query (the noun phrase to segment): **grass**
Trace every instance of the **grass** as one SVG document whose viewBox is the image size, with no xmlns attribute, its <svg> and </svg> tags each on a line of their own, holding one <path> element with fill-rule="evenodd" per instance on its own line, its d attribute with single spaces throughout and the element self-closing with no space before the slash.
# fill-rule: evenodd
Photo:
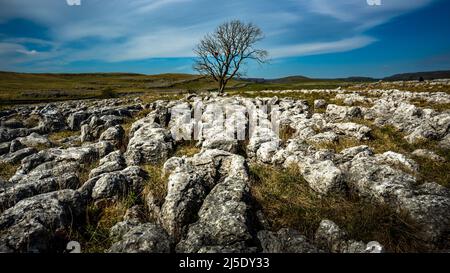
<svg viewBox="0 0 450 273">
<path fill-rule="evenodd" d="M 110 229 L 117 223 L 122 221 L 127 210 L 137 204 L 142 204 L 145 196 L 151 192 L 157 201 L 162 204 L 167 193 L 167 178 L 162 176 L 162 165 L 149 165 L 140 166 L 148 173 L 148 179 L 145 184 L 143 192 L 139 195 L 131 192 L 119 201 L 114 203 L 105 203 L 97 205 L 93 204 L 89 205 L 86 211 L 85 219 L 85 223 L 78 228 L 74 228 L 69 236 L 71 240 L 75 240 L 81 243 L 83 253 L 99 253 L 104 252 L 114 243 L 112 239 L 109 235 Z"/>
<path fill-rule="evenodd" d="M 424 100 L 420 99 L 414 99 L 416 100 L 412 100 L 411 103 L 418 107 L 425 108 L 430 108 L 440 112 L 450 110 L 450 103 L 430 103 Z"/>
<path fill-rule="evenodd" d="M 450 152 L 440 149 L 436 153 L 445 158 L 445 162 L 437 162 L 428 158 L 413 156 L 412 159 L 419 164 L 419 172 L 417 176 L 419 183 L 431 182 L 435 182 L 445 187 L 450 188 L 450 178 L 449 174 L 450 166 Z"/>
<path fill-rule="evenodd" d="M 31 116 L 24 120 L 24 125 L 29 128 L 31 128 L 35 127 L 39 125 L 40 120 L 39 116 L 35 115 L 31 115 Z"/>
<path fill-rule="evenodd" d="M 59 144 L 60 141 L 67 138 L 72 137 L 79 135 L 79 132 L 75 131 L 65 130 L 66 131 L 62 131 L 51 133 L 48 137 L 51 143 L 55 144 Z"/>
<path fill-rule="evenodd" d="M 175 151 L 174 152 L 174 156 L 178 157 L 185 156 L 190 157 L 200 152 L 201 150 L 201 148 L 197 146 L 196 145 L 197 142 L 194 140 L 190 140 L 192 141 L 184 141 L 176 145 Z"/>
<path fill-rule="evenodd" d="M 28 74 L 20 73 L 0 72 L 0 105 L 12 105 L 22 103 L 29 103 L 46 102 L 77 99 L 108 98 L 122 96 L 168 93 L 177 94 L 193 90 L 202 91 L 208 91 L 216 89 L 216 83 L 210 78 L 197 75 L 181 74 L 170 74 L 150 75 L 119 73 L 71 74 Z M 240 82 L 232 80 L 229 85 L 231 87 L 237 86 Z"/>
<path fill-rule="evenodd" d="M 81 245 L 81 249 L 83 253 L 103 253 L 114 243 L 113 239 L 109 236 L 110 229 L 117 223 L 123 220 L 126 211 L 138 202 L 138 197 L 133 194 L 130 194 L 121 200 L 103 207 L 98 205 L 92 204 L 87 207 L 85 215 L 85 224 L 78 228 L 73 228 L 69 237 L 73 240 L 78 241 Z"/>
<path fill-rule="evenodd" d="M 148 164 L 140 167 L 145 170 L 148 174 L 148 179 L 144 187 L 143 194 L 142 192 L 143 197 L 147 196 L 150 192 L 152 194 L 155 200 L 158 205 L 162 205 L 167 194 L 167 184 L 168 180 L 167 177 L 163 176 L 162 171 L 162 164 L 157 165 Z"/>
<path fill-rule="evenodd" d="M 248 83 L 240 88 L 239 87 L 239 91 L 251 91 L 274 90 L 284 90 L 307 89 L 334 89 L 340 87 L 346 87 L 352 85 L 353 83 L 348 81 L 328 79 L 307 79 L 299 79 L 289 80 L 281 82 L 275 82 L 253 83 Z"/>
<path fill-rule="evenodd" d="M 20 164 L 2 163 L 0 163 L 0 178 L 4 179 L 5 180 L 9 180 L 15 173 Z"/>
<path fill-rule="evenodd" d="M 97 167 L 98 167 L 99 161 L 100 160 L 94 160 L 94 161 L 81 164 L 81 168 L 78 176 L 79 180 L 80 186 L 84 184 L 85 182 L 89 180 L 89 175 L 91 171 L 92 170 Z"/>
<path fill-rule="evenodd" d="M 290 126 L 282 126 L 280 127 L 279 136 L 283 143 L 285 143 L 295 135 L 296 130 Z"/>
<path fill-rule="evenodd" d="M 127 208 L 122 203 L 118 203 L 103 209 L 94 205 L 90 205 L 87 209 L 85 219 L 86 222 L 84 226 L 79 229 L 72 231 L 71 239 L 77 241 L 81 244 L 82 252 L 85 253 L 101 253 L 108 249 L 111 245 L 113 243 L 109 235 L 110 228 L 122 220 Z"/>
<path fill-rule="evenodd" d="M 318 196 L 312 191 L 296 168 L 280 169 L 272 167 L 258 165 L 254 165 L 249 167 L 252 184 L 252 194 L 261 207 L 269 222 L 272 229 L 277 230 L 284 227 L 296 229 L 312 240 L 321 220 L 326 219 L 332 220 L 348 233 L 349 238 L 366 242 L 376 240 L 385 246 L 390 252 L 419 252 L 425 250 L 425 245 L 414 234 L 418 233 L 419 227 L 404 213 L 397 213 L 387 206 L 370 204 L 363 201 L 354 196 L 332 195 L 322 198 Z"/>
<path fill-rule="evenodd" d="M 148 97 L 152 100 L 160 99 L 166 96 L 170 97 L 193 92 L 208 92 L 217 90 L 217 83 L 209 77 L 197 75 L 181 74 L 170 74 L 150 75 L 118 73 L 72 74 L 31 74 L 0 72 L 0 105 L 5 106 L 23 103 L 31 103 L 94 98 L 107 98 L 125 96 L 141 96 Z M 227 92 L 231 93 L 236 92 L 240 93 L 248 91 L 308 89 L 333 89 L 340 86 L 345 87 L 350 86 L 357 82 L 320 79 L 292 79 L 287 81 L 258 83 L 244 80 L 231 80 L 227 87 Z"/>
<path fill-rule="evenodd" d="M 118 95 L 114 89 L 110 87 L 108 87 L 104 88 L 101 92 L 100 97 L 104 99 L 114 98 L 118 97 Z"/>
<path fill-rule="evenodd" d="M 403 139 L 403 135 L 391 126 L 378 127 L 371 124 L 367 121 L 362 120 L 360 121 L 352 120 L 353 122 L 365 125 L 372 128 L 369 140 L 364 140 L 360 141 L 356 139 L 348 137 L 342 137 L 336 142 L 328 143 L 319 143 L 314 145 L 318 148 L 327 149 L 333 149 L 336 153 L 340 152 L 345 149 L 361 145 L 366 145 L 372 148 L 375 153 L 383 153 L 387 151 L 392 151 L 402 153 L 412 152 L 410 145 Z"/>
</svg>

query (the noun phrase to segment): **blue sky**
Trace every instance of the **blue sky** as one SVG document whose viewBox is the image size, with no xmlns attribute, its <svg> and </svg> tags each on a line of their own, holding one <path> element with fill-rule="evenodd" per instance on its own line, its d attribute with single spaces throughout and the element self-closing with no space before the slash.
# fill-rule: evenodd
<svg viewBox="0 0 450 273">
<path fill-rule="evenodd" d="M 28 72 L 133 72 L 150 74 L 163 73 L 192 73 L 193 48 L 203 35 L 214 30 L 218 24 L 231 19 L 239 19 L 257 24 L 265 32 L 265 38 L 258 46 L 268 50 L 271 58 L 270 63 L 262 66 L 250 63 L 246 66 L 247 77 L 258 77 L 273 78 L 292 75 L 302 75 L 325 78 L 353 76 L 365 76 L 380 77 L 403 72 L 442 70 L 450 69 L 450 0 L 381 0 L 381 6 L 369 6 L 366 0 L 228 0 L 81 0 L 81 6 L 69 6 L 65 0 L 0 0 L 0 70 Z"/>
</svg>

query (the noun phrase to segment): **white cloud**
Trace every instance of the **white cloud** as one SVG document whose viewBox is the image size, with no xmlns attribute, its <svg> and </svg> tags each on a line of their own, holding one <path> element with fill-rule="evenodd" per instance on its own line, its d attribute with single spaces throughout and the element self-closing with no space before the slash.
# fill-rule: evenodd
<svg viewBox="0 0 450 273">
<path fill-rule="evenodd" d="M 24 49 L 26 50 L 17 50 L 17 52 L 25 55 L 33 56 L 38 54 L 39 53 L 35 50 L 28 50 Z"/>
<path fill-rule="evenodd" d="M 14 55 L 18 53 L 20 54 L 29 55 L 36 55 L 38 52 L 35 50 L 29 50 L 25 47 L 19 44 L 11 43 L 0 43 L 0 56 L 5 56 Z"/>
<path fill-rule="evenodd" d="M 403 0 L 382 0 L 380 5 L 369 5 L 366 0 L 347 0 L 343 1 L 327 0 L 311 0 L 308 5 L 310 10 L 313 12 L 333 17 L 342 21 L 355 23 L 357 29 L 365 29 L 379 25 L 384 23 L 399 15 L 406 13 L 425 6 L 431 3 L 434 0 L 411 0 L 407 1 Z"/>
<path fill-rule="evenodd" d="M 376 39 L 371 37 L 363 36 L 359 36 L 361 37 L 356 37 L 344 39 L 336 41 L 326 42 L 319 42 L 299 44 L 294 45 L 282 46 L 271 50 L 271 56 L 277 58 L 281 57 L 298 56 L 302 56 L 322 54 L 329 53 L 344 52 L 364 47 L 376 41 Z"/>
</svg>

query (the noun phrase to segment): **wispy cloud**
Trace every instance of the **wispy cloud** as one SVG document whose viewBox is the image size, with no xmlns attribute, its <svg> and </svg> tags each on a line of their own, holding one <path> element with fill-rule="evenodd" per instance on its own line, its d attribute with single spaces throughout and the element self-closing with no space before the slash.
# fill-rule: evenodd
<svg viewBox="0 0 450 273">
<path fill-rule="evenodd" d="M 7 56 L 20 54 L 27 55 L 36 55 L 38 52 L 35 50 L 28 50 L 27 48 L 20 44 L 10 43 L 0 43 L 0 56 Z"/>
<path fill-rule="evenodd" d="M 281 57 L 298 56 L 302 56 L 322 54 L 330 53 L 343 52 L 352 50 L 364 47 L 376 41 L 376 39 L 371 37 L 364 36 L 360 36 L 336 41 L 327 42 L 323 42 L 305 43 L 294 45 L 290 45 L 276 48 L 271 51 L 271 56 L 276 58 Z"/>
</svg>

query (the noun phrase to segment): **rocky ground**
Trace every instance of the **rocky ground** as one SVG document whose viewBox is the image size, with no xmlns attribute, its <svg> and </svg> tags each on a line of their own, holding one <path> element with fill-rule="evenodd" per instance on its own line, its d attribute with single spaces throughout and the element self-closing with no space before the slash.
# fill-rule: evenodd
<svg viewBox="0 0 450 273">
<path fill-rule="evenodd" d="M 269 91 L 224 97 L 192 95 L 180 100 L 158 100 L 150 102 L 139 98 L 75 101 L 14 107 L 0 111 L 0 252 L 65 252 L 68 241 L 78 241 L 85 252 L 370 252 L 397 251 L 448 251 L 450 247 L 450 193 L 449 189 L 450 111 L 441 106 L 450 104 L 450 95 L 444 92 L 413 92 L 367 88 L 360 91 L 335 89 L 329 90 Z M 174 108 L 189 114 L 201 100 L 203 111 L 198 142 L 175 140 L 172 133 L 178 130 L 193 136 L 195 123 L 186 123 L 184 114 L 170 115 Z M 248 128 L 249 115 L 245 113 L 245 107 L 266 106 L 269 112 L 255 111 L 260 121 L 250 139 L 239 141 L 229 135 L 237 121 Z M 211 110 L 233 104 L 236 110 L 227 121 L 213 115 Z M 267 128 L 274 109 L 279 109 L 281 131 L 279 135 Z"/>
</svg>

